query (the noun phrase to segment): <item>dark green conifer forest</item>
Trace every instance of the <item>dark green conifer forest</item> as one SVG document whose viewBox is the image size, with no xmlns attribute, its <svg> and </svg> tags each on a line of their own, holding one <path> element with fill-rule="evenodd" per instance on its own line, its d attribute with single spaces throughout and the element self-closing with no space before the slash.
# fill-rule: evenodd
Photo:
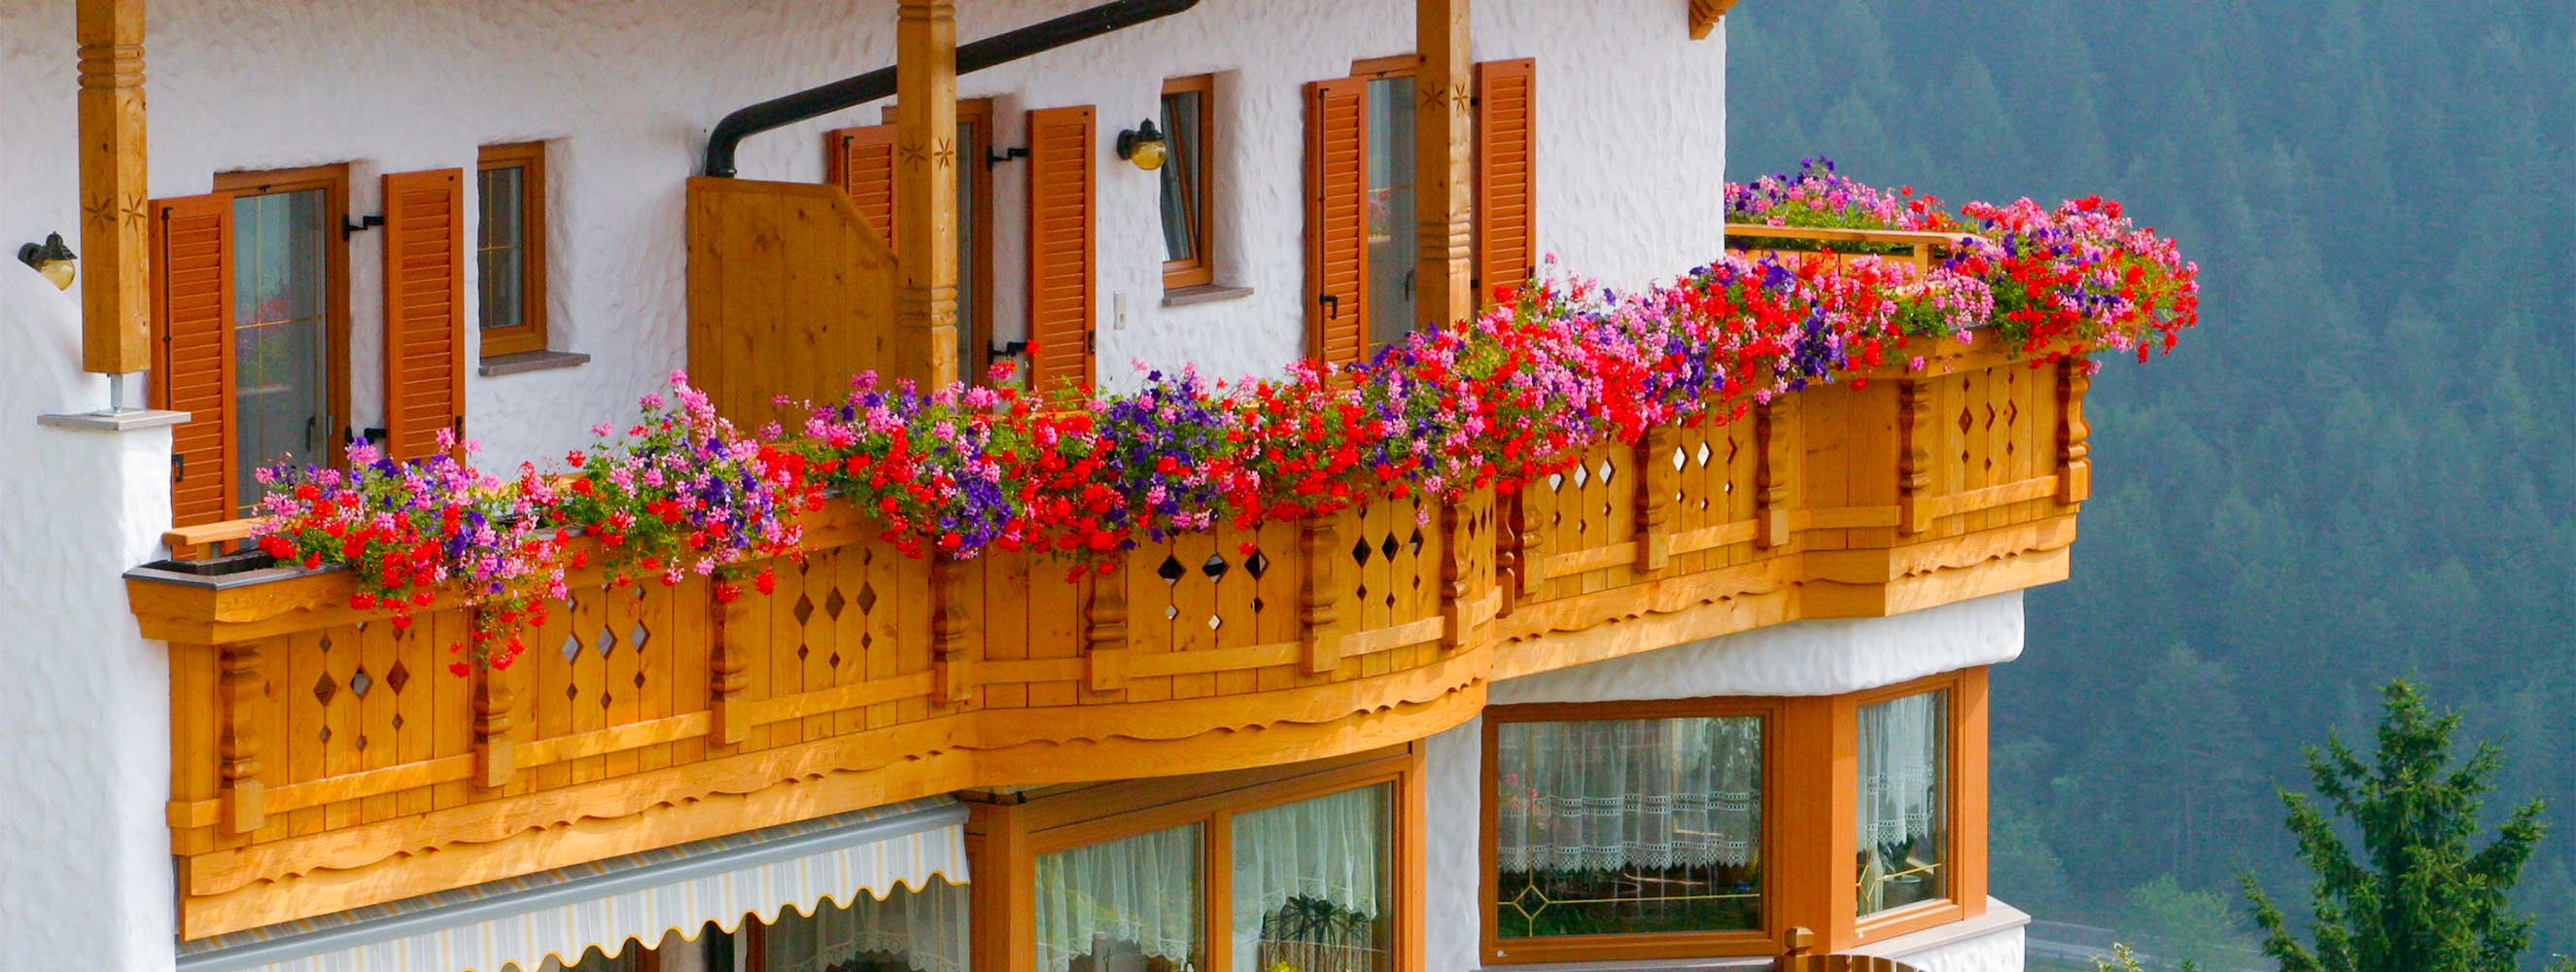
<svg viewBox="0 0 2576 972">
<path fill-rule="evenodd" d="M 2526 968 L 2576 948 L 2576 4 L 2561 0 L 2204 0 L 2187 4 L 1997 0 L 1977 3 L 1760 0 L 1727 15 L 1729 178 L 1742 181 L 1821 153 L 1872 185 L 1909 184 L 1953 202 L 2108 195 L 2203 265 L 2203 323 L 2173 356 L 2145 366 L 2111 360 L 2092 394 L 2094 482 L 2072 580 L 2028 595 L 2028 652 L 1994 676 L 1995 892 L 2042 918 L 2199 942 L 2251 942 L 2251 925 L 2234 877 L 2248 871 L 2272 889 L 2306 885 L 2273 788 L 2308 786 L 2299 751 L 2332 731 L 2365 739 L 2378 719 L 2378 687 L 2402 675 L 2439 706 L 2465 712 L 2462 740 L 2497 739 L 2508 753 L 2488 816 L 2541 797 L 2551 829 L 2513 899 L 2538 921 Z"/>
</svg>

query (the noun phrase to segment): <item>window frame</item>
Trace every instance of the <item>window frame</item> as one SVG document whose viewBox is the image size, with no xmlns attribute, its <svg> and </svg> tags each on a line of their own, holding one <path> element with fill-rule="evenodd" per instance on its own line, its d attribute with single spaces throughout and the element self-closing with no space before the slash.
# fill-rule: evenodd
<svg viewBox="0 0 2576 972">
<path fill-rule="evenodd" d="M 324 198 L 325 334 L 330 347 L 326 383 L 326 442 L 346 443 L 352 433 L 350 268 L 349 221 L 350 171 L 347 162 L 295 168 L 227 171 L 214 175 L 213 191 L 229 195 L 235 203 L 242 198 L 320 189 Z M 345 451 L 326 445 L 321 456 L 308 457 L 311 463 L 337 469 L 347 469 Z M 237 433 L 224 443 L 228 466 L 240 462 L 240 443 Z M 242 323 L 236 318 L 224 340 L 235 341 Z M 238 275 L 240 269 L 227 253 L 228 272 Z M 226 394 L 239 395 L 238 382 Z M 245 510 L 240 515 L 255 516 L 255 510 Z M 332 232 L 340 232 L 339 240 L 329 238 Z"/>
<path fill-rule="evenodd" d="M 1481 732 L 1478 901 L 1480 961 L 1495 965 L 1559 962 L 1671 959 L 1775 955 L 1783 926 L 1783 893 L 1788 880 L 1781 866 L 1783 737 L 1787 705 L 1782 699 L 1763 697 L 1706 697 L 1690 699 L 1496 705 L 1485 708 Z M 1499 806 L 1495 798 L 1500 769 L 1498 748 L 1499 726 L 1508 723 L 1645 720 L 1747 716 L 1762 718 L 1763 736 L 1760 854 L 1761 928 L 1742 931 L 1569 936 L 1541 939 L 1501 939 L 1495 910 L 1499 892 L 1497 861 Z"/>
<path fill-rule="evenodd" d="M 1156 103 L 1159 115 L 1164 99 L 1174 94 L 1197 93 L 1200 99 L 1194 143 L 1188 156 L 1195 166 L 1196 190 L 1192 204 L 1197 218 L 1193 231 L 1193 250 L 1190 258 L 1164 261 L 1162 279 L 1166 293 L 1187 288 L 1214 286 L 1214 230 L 1216 122 L 1215 74 L 1211 73 L 1166 79 Z M 1179 132 L 1166 132 L 1166 138 L 1179 138 Z"/>
<path fill-rule="evenodd" d="M 546 149 L 544 141 L 484 145 L 478 151 L 475 240 L 476 273 L 480 276 L 480 257 L 485 248 L 482 218 L 482 173 L 509 168 L 523 169 L 520 188 L 521 241 L 521 325 L 509 328 L 487 329 L 482 326 L 484 309 L 478 288 L 475 310 L 476 331 L 479 337 L 479 357 L 486 360 L 512 354 L 545 351 L 551 347 L 548 326 L 548 244 Z"/>
<path fill-rule="evenodd" d="M 1983 769 L 1983 763 L 1970 763 L 1969 743 L 1982 759 L 1986 741 L 1968 735 L 1972 694 L 1976 705 L 1983 706 L 1985 669 L 1973 667 L 1852 694 L 1835 731 L 1852 734 L 1852 768 L 1836 781 L 1837 792 L 1846 792 L 1856 815 L 1859 787 L 1857 751 L 1859 710 L 1875 704 L 1940 691 L 1948 692 L 1944 724 L 1946 844 L 1945 896 L 1866 915 L 1857 914 L 1858 877 L 1847 870 L 1838 872 L 1833 880 L 1848 880 L 1854 898 L 1843 907 L 1851 913 L 1856 941 L 1866 943 L 1952 923 L 1974 915 L 1964 892 L 1970 875 L 1984 875 L 1986 863 L 1982 840 L 1974 847 L 1962 836 L 1970 833 L 1969 810 L 1977 809 L 1974 832 L 1983 836 L 1985 826 L 1982 777 L 1977 787 L 1982 798 L 1973 805 L 1965 798 L 1970 771 Z M 1857 847 L 1857 834 L 1845 836 Z M 1984 881 L 1978 881 L 1979 906 Z"/>
</svg>

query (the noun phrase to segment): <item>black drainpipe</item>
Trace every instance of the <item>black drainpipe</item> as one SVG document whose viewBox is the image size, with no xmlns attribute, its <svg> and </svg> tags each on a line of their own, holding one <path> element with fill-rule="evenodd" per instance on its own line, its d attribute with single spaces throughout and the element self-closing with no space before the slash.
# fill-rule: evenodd
<svg viewBox="0 0 2576 972">
<path fill-rule="evenodd" d="M 896 69 L 888 67 L 745 107 L 724 117 L 711 134 L 704 157 L 704 175 L 729 178 L 736 174 L 735 155 L 739 143 L 751 135 L 896 95 Z M 1117 0 L 957 47 L 956 70 L 960 75 L 1029 57 L 1033 55 L 1188 10 L 1200 0 Z"/>
</svg>

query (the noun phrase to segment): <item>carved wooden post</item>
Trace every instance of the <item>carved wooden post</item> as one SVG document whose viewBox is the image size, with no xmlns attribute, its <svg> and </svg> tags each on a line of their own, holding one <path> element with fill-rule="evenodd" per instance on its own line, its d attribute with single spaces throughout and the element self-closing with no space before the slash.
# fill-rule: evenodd
<svg viewBox="0 0 2576 972">
<path fill-rule="evenodd" d="M 1477 503 L 1477 498 L 1472 496 L 1458 502 L 1443 502 L 1439 508 L 1437 528 L 1442 544 L 1440 563 L 1441 581 L 1438 592 L 1443 626 L 1441 643 L 1445 650 L 1460 647 L 1469 628 L 1476 620 L 1469 617 L 1466 596 L 1466 581 L 1471 568 L 1467 560 L 1471 543 L 1483 538 L 1471 536 L 1477 511 L 1466 504 Z"/>
<path fill-rule="evenodd" d="M 950 703 L 962 703 L 969 700 L 973 686 L 973 661 L 976 645 L 973 616 L 965 609 L 965 564 L 944 554 L 933 561 L 931 579 L 934 603 L 932 629 L 934 653 L 933 699 Z"/>
<path fill-rule="evenodd" d="M 710 745 L 739 746 L 747 737 L 751 722 L 736 709 L 748 687 L 747 671 L 753 646 L 736 644 L 740 626 L 730 622 L 753 609 L 742 599 L 730 604 L 715 603 L 709 595 L 714 614 L 709 669 Z"/>
<path fill-rule="evenodd" d="M 515 772 L 515 743 L 510 737 L 516 727 L 522 668 L 514 663 L 509 669 L 495 669 L 485 665 L 476 675 L 472 702 L 474 714 L 472 751 L 476 762 L 476 784 L 486 788 L 499 788 L 510 782 Z"/>
<path fill-rule="evenodd" d="M 1349 557 L 1340 547 L 1340 521 L 1357 513 L 1355 509 L 1327 515 L 1312 516 L 1301 523 L 1300 547 L 1307 567 L 1300 608 L 1303 671 L 1313 675 L 1329 674 L 1339 667 L 1339 639 L 1335 630 L 1340 620 L 1339 604 L 1344 586 L 1341 566 Z"/>
<path fill-rule="evenodd" d="M 1640 440 L 1637 449 L 1637 494 L 1636 498 L 1637 550 L 1636 569 L 1647 572 L 1660 571 L 1668 565 L 1673 538 L 1671 526 L 1679 485 L 1679 471 L 1674 464 L 1679 432 L 1676 426 L 1664 424 L 1652 427 Z"/>
<path fill-rule="evenodd" d="M 1498 618 L 1512 615 L 1521 595 L 1520 584 L 1521 538 L 1518 525 L 1524 516 L 1522 491 L 1514 490 L 1506 497 L 1498 492 L 1492 501 L 1496 504 L 1494 519 L 1496 523 L 1494 581 L 1501 598 L 1497 614 Z"/>
<path fill-rule="evenodd" d="M 146 132 L 143 0 L 79 0 L 76 16 L 79 150 L 83 220 L 79 230 L 84 315 L 83 368 L 92 372 L 118 375 L 150 369 L 149 320 Z"/>
<path fill-rule="evenodd" d="M 1107 575 L 1093 575 L 1087 582 L 1089 596 L 1086 602 L 1084 639 L 1089 686 L 1093 691 L 1105 692 L 1123 689 L 1127 683 L 1128 634 L 1127 629 L 1126 565 L 1122 563 L 1118 569 Z"/>
<path fill-rule="evenodd" d="M 1529 601 L 1546 580 L 1545 569 L 1550 536 L 1544 514 L 1532 516 L 1525 502 L 1516 502 L 1514 509 L 1517 520 L 1514 528 L 1518 538 L 1517 570 L 1519 581 L 1518 597 Z M 1562 503 L 1562 498 L 1551 494 L 1548 503 Z M 1531 483 L 1528 488 L 1534 488 L 1541 483 Z"/>
<path fill-rule="evenodd" d="M 1931 528 L 1933 497 L 1931 470 L 1931 445 L 1937 432 L 1933 423 L 1930 386 L 1926 380 L 1909 379 L 1898 382 L 1898 428 L 1900 439 L 1898 454 L 1899 532 L 1908 534 L 1923 533 Z"/>
<path fill-rule="evenodd" d="M 263 768 L 259 758 L 271 731 L 268 723 L 267 680 L 260 667 L 264 659 L 258 642 L 240 642 L 221 646 L 219 656 L 222 720 L 219 754 L 221 761 L 219 773 L 229 796 L 226 807 L 231 833 L 250 834 L 265 825 L 264 785 L 260 777 Z"/>
<path fill-rule="evenodd" d="M 1472 223 L 1474 206 L 1472 64 L 1469 27 L 1471 0 L 1417 0 L 1417 48 L 1423 61 L 1415 76 L 1416 197 L 1418 233 L 1416 323 L 1418 329 L 1441 329 L 1475 314 L 1479 306 L 1474 280 Z"/>
<path fill-rule="evenodd" d="M 1796 394 L 1776 395 L 1771 402 L 1758 406 L 1756 412 L 1756 437 L 1758 460 L 1755 486 L 1757 503 L 1756 545 L 1767 550 L 1789 544 L 1792 537 L 1791 506 L 1791 486 L 1798 457 L 1791 452 L 1789 432 L 1796 421 Z"/>
<path fill-rule="evenodd" d="M 2060 406 L 2059 449 L 2059 503 L 2067 505 L 2078 504 L 2090 496 L 2089 425 L 2083 414 L 2083 401 L 2089 389 L 2089 360 L 2081 358 L 2070 358 L 2059 363 L 2057 392 Z"/>
<path fill-rule="evenodd" d="M 896 345 L 891 349 L 895 375 L 935 388 L 957 380 L 956 333 L 957 283 L 955 185 L 964 148 L 956 142 L 954 4 L 948 0 L 899 0 L 897 35 L 897 105 L 895 235 L 898 268 Z"/>
</svg>

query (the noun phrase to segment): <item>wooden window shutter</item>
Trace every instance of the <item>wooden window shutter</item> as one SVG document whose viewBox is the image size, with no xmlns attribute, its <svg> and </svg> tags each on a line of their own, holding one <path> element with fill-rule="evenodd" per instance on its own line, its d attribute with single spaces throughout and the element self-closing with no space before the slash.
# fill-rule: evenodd
<svg viewBox="0 0 2576 972">
<path fill-rule="evenodd" d="M 1093 326 L 1096 303 L 1095 228 L 1096 112 L 1089 106 L 1037 110 L 1029 113 L 1029 331 L 1031 388 L 1047 389 L 1066 384 L 1088 390 L 1094 378 Z"/>
<path fill-rule="evenodd" d="M 462 440 L 465 401 L 463 379 L 465 306 L 462 265 L 464 256 L 463 170 L 445 169 L 383 176 L 386 221 L 383 230 L 384 272 L 386 456 L 400 460 L 422 458 L 437 453 L 437 434 L 442 430 L 453 431 Z"/>
<path fill-rule="evenodd" d="M 1535 132 L 1534 61 L 1525 59 L 1476 64 L 1477 196 L 1475 214 L 1475 276 L 1480 308 L 1493 305 L 1497 287 L 1519 287 L 1536 268 L 1534 178 Z"/>
<path fill-rule="evenodd" d="M 1306 164 L 1307 228 L 1308 351 L 1328 363 L 1356 363 L 1367 353 L 1366 321 L 1368 229 L 1366 115 L 1367 79 L 1345 78 L 1311 83 L 1308 87 Z"/>
<path fill-rule="evenodd" d="M 150 390 L 155 407 L 191 413 L 189 420 L 173 429 L 172 498 L 174 526 L 190 526 L 232 519 L 237 509 L 234 452 L 236 439 L 233 238 L 233 200 L 228 193 L 154 201 L 152 218 L 151 303 L 155 358 Z"/>
<path fill-rule="evenodd" d="M 827 134 L 827 182 L 842 189 L 890 249 L 894 246 L 894 161 L 897 126 L 890 124 L 837 130 Z"/>
</svg>

